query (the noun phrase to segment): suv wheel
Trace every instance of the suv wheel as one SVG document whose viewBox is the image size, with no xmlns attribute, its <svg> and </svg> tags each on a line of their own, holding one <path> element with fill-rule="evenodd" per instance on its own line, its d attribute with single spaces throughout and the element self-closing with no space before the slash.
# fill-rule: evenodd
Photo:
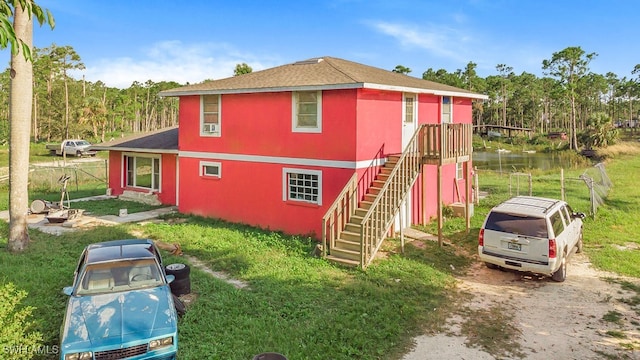
<svg viewBox="0 0 640 360">
<path fill-rule="evenodd" d="M 560 268 L 552 274 L 552 280 L 556 281 L 557 282 L 563 282 L 566 280 L 566 276 L 567 264 L 566 254 L 563 254 L 563 258 L 562 259 Z"/>
</svg>

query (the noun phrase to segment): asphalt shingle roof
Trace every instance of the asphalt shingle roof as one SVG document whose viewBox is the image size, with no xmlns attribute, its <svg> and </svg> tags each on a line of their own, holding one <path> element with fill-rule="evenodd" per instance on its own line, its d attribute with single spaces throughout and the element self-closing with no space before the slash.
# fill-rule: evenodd
<svg viewBox="0 0 640 360">
<path fill-rule="evenodd" d="M 178 153 L 178 129 L 177 125 L 172 127 L 166 128 L 150 133 L 139 134 L 94 145 L 90 148 L 98 150 L 115 150 L 126 151 L 131 150 L 136 151 L 147 150 L 148 152 L 161 153 Z"/>
<path fill-rule="evenodd" d="M 172 96 L 227 93 L 241 93 L 275 91 L 352 88 L 386 88 L 401 91 L 408 91 L 484 99 L 486 96 L 462 89 L 358 63 L 333 57 L 323 57 L 310 59 L 224 79 L 208 81 L 161 92 L 162 96 Z"/>
<path fill-rule="evenodd" d="M 240 93 L 324 89 L 359 88 L 373 88 L 412 92 L 486 99 L 486 96 L 455 87 L 421 79 L 406 75 L 342 59 L 330 57 L 319 57 L 228 78 L 203 82 L 161 92 L 161 96 L 175 96 L 209 94 Z M 144 151 L 149 152 L 178 153 L 178 127 L 171 127 L 154 132 L 110 141 L 92 146 L 95 150 Z"/>
</svg>

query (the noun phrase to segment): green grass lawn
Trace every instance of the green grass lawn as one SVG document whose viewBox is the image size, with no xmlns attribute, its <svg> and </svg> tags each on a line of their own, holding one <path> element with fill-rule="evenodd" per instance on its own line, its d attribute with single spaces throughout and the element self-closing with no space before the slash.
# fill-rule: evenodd
<svg viewBox="0 0 640 360">
<path fill-rule="evenodd" d="M 322 259 L 311 256 L 315 243 L 308 239 L 205 218 L 176 215 L 160 223 L 99 228 L 56 236 L 30 231 L 32 241 L 26 253 L 14 256 L 6 252 L 7 224 L 0 224 L 0 262 L 3 266 L 0 283 L 12 282 L 29 294 L 23 304 L 36 307 L 33 317 L 46 345 L 56 345 L 67 299 L 60 290 L 71 283 L 74 268 L 83 247 L 93 242 L 144 235 L 153 239 L 171 243 L 179 243 L 186 254 L 196 257 L 214 270 L 223 271 L 250 284 L 250 289 L 238 289 L 195 268 L 191 272 L 192 289 L 195 299 L 179 323 L 180 341 L 180 359 L 250 359 L 257 354 L 270 351 L 282 353 L 290 359 L 398 359 L 409 349 L 413 337 L 437 328 L 450 313 L 456 296 L 455 275 L 462 274 L 474 260 L 478 230 L 489 208 L 509 197 L 508 176 L 488 172 L 480 174 L 480 189 L 491 193 L 475 210 L 469 234 L 465 231 L 463 218 L 447 219 L 443 233 L 454 245 L 440 248 L 430 241 L 418 248 L 409 243 L 404 254 L 399 253 L 399 241 L 392 239 L 385 243 L 386 258 L 377 260 L 365 271 L 334 266 Z M 640 171 L 640 156 L 623 155 L 607 164 L 607 171 L 614 185 L 606 204 L 598 209 L 596 219 L 585 219 L 585 252 L 599 268 L 640 278 L 640 265 L 635 250 L 624 250 L 640 242 L 635 234 L 639 234 L 640 190 L 634 179 Z M 535 173 L 533 195 L 560 197 L 559 172 Z M 567 186 L 567 200 L 576 210 L 589 212 L 588 190 L 576 180 Z M 565 178 L 577 178 L 585 169 L 566 171 Z M 185 262 L 184 258 L 166 255 L 165 262 Z M 437 234 L 434 223 L 424 229 Z"/>
<path fill-rule="evenodd" d="M 36 306 L 34 316 L 44 337 L 44 344 L 53 345 L 57 343 L 66 300 L 60 289 L 71 283 L 75 265 L 82 248 L 89 243 L 117 238 L 131 238 L 133 230 L 142 231 L 151 238 L 168 242 L 179 242 L 186 253 L 197 257 L 216 270 L 221 270 L 250 283 L 250 290 L 239 290 L 196 269 L 191 270 L 192 290 L 198 296 L 180 322 L 180 359 L 249 359 L 256 354 L 269 351 L 281 352 L 291 359 L 373 359 L 398 357 L 410 346 L 412 337 L 437 324 L 448 305 L 447 294 L 455 282 L 448 265 L 439 264 L 441 256 L 454 257 L 453 249 L 439 249 L 431 243 L 426 249 L 412 249 L 407 258 L 392 252 L 387 260 L 374 263 L 366 272 L 336 267 L 321 259 L 310 256 L 315 243 L 306 239 L 208 219 L 188 217 L 186 222 L 98 228 L 57 237 L 32 231 L 32 242 L 26 253 L 12 256 L 1 249 L 0 258 L 3 268 L 0 283 L 12 282 L 29 293 L 24 305 Z M 167 262 L 185 261 L 181 258 L 167 257 Z M 6 238 L 2 238 L 0 247 L 6 247 Z M 2 224 L 2 233 L 6 235 L 6 224 Z"/>
</svg>

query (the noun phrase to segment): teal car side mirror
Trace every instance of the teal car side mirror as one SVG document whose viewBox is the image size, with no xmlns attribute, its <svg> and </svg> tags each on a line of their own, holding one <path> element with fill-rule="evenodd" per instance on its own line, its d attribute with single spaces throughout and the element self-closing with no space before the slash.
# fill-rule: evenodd
<svg viewBox="0 0 640 360">
<path fill-rule="evenodd" d="M 71 286 L 66 286 L 68 287 L 64 287 L 62 291 L 64 295 L 71 296 L 73 292 L 73 287 Z"/>
<path fill-rule="evenodd" d="M 166 279 L 169 284 L 173 282 L 175 279 L 175 275 L 173 275 L 169 274 L 171 275 L 166 275 Z"/>
</svg>

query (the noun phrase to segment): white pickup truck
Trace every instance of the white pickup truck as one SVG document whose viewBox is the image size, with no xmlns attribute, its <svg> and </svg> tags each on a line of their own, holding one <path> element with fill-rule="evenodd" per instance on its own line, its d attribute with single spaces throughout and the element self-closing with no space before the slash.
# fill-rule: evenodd
<svg viewBox="0 0 640 360">
<path fill-rule="evenodd" d="M 95 156 L 97 151 L 89 149 L 91 145 L 88 141 L 84 140 L 76 139 L 68 139 L 63 141 L 59 144 L 47 144 L 46 147 L 50 152 L 51 155 L 59 155 L 57 156 L 67 155 L 67 156 L 71 155 L 79 157 L 86 156 Z"/>
</svg>

